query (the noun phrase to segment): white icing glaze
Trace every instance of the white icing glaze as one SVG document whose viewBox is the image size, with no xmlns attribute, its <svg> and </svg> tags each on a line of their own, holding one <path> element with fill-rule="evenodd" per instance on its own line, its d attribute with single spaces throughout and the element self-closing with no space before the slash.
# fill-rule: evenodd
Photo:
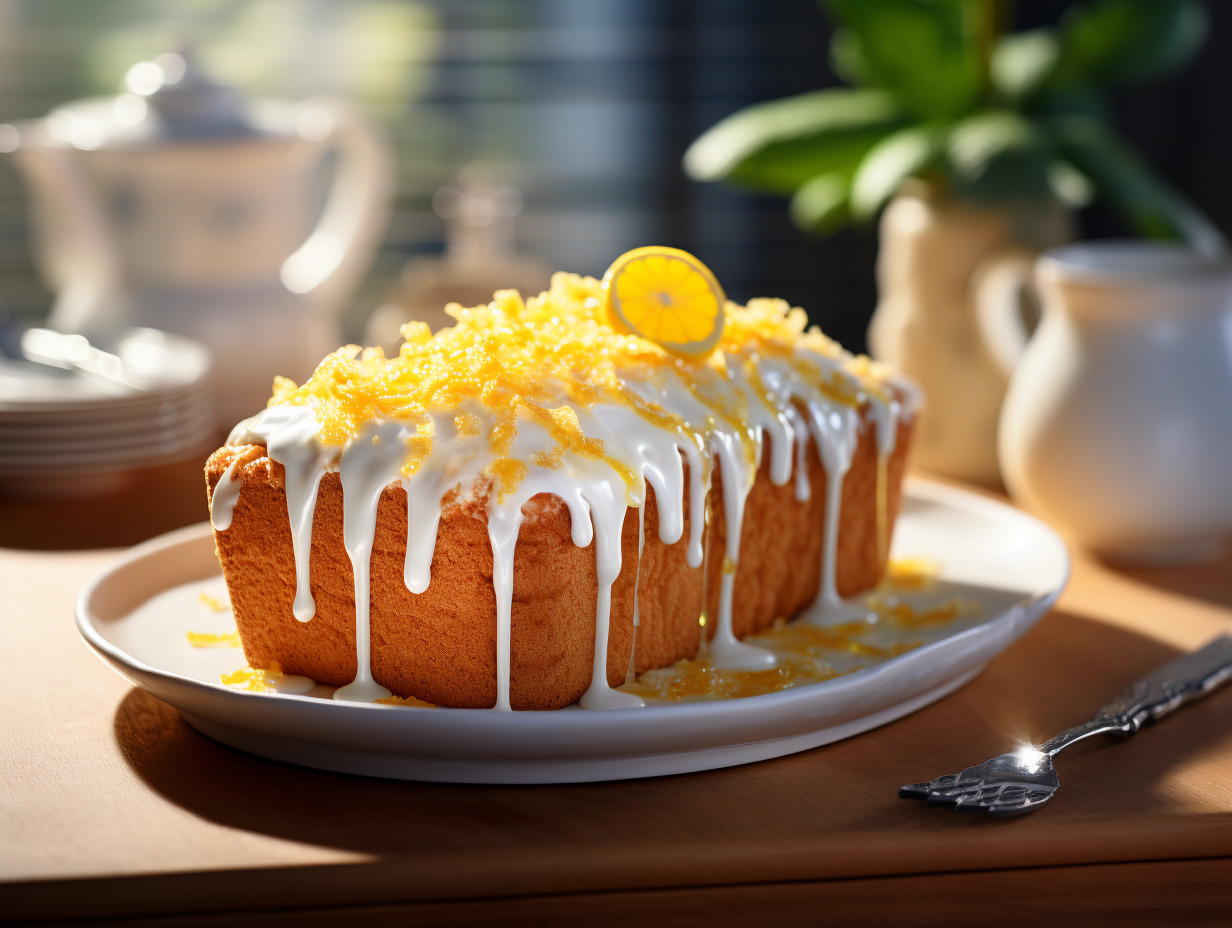
<svg viewBox="0 0 1232 928">
<path fill-rule="evenodd" d="M 703 456 L 703 449 L 691 442 L 685 442 L 680 446 L 689 465 L 690 473 L 690 533 L 686 555 L 686 562 L 692 568 L 696 569 L 704 564 L 704 538 L 706 526 L 704 515 L 706 507 L 705 502 L 710 486 L 710 475 L 713 465 L 713 460 L 709 455 Z"/>
<path fill-rule="evenodd" d="M 821 580 L 819 596 L 807 619 L 811 621 L 835 622 L 848 620 L 868 614 L 866 610 L 855 604 L 844 603 L 838 595 L 836 586 L 838 533 L 841 516 L 842 490 L 846 475 L 850 469 L 859 437 L 860 417 L 849 407 L 823 401 L 808 405 L 809 424 L 826 473 L 825 521 L 823 531 Z"/>
<path fill-rule="evenodd" d="M 523 517 L 520 504 L 516 509 L 501 506 L 495 507 L 489 511 L 488 528 L 493 554 L 493 582 L 496 605 L 496 666 L 497 694 L 494 709 L 511 711 L 510 694 L 510 651 L 512 615 L 514 552 Z"/>
<path fill-rule="evenodd" d="M 752 475 L 749 468 L 742 466 L 742 449 L 737 446 L 737 439 L 732 435 L 716 432 L 713 437 L 721 471 L 726 535 L 724 557 L 721 568 L 720 598 L 714 633 L 711 640 L 712 662 L 716 667 L 751 669 L 773 666 L 777 660 L 771 652 L 741 643 L 734 637 L 732 609 L 735 573 L 737 569 L 745 503 L 751 488 Z"/>
<path fill-rule="evenodd" d="M 335 692 L 334 699 L 369 702 L 390 696 L 391 692 L 372 678 L 370 656 L 371 557 L 380 497 L 387 486 L 400 476 L 403 456 L 385 453 L 386 444 L 402 450 L 406 436 L 406 427 L 400 423 L 370 423 L 349 446 L 340 463 L 339 470 L 344 501 L 343 514 L 344 547 L 352 563 L 354 590 L 357 672 L 353 681 Z"/>
<path fill-rule="evenodd" d="M 635 576 L 632 625 L 633 629 L 630 653 L 625 682 L 632 682 L 636 674 L 636 656 L 638 631 L 640 624 L 640 586 L 641 562 L 644 548 L 645 530 L 644 518 L 645 514 L 645 505 L 638 507 L 638 568 Z"/>
<path fill-rule="evenodd" d="M 585 709 L 639 707 L 644 704 L 639 697 L 613 690 L 607 681 L 607 658 L 610 633 L 611 590 L 620 571 L 622 559 L 621 540 L 625 511 L 623 482 L 601 482 L 587 489 L 586 497 L 590 503 L 595 532 L 597 581 L 597 597 L 594 652 L 591 684 L 579 703 Z"/>
<path fill-rule="evenodd" d="M 442 507 L 443 496 L 447 490 L 441 482 L 426 479 L 418 481 L 402 481 L 407 497 L 407 547 L 404 568 L 404 584 L 413 593 L 420 594 L 428 588 L 431 577 L 431 570 Z"/>
<path fill-rule="evenodd" d="M 230 527 L 234 508 L 238 500 L 241 484 L 239 480 L 235 479 L 234 470 L 237 461 L 233 460 L 224 471 L 215 487 L 210 500 L 210 516 L 212 527 L 217 531 L 227 531 Z"/>
<path fill-rule="evenodd" d="M 798 503 L 803 503 L 809 500 L 811 496 L 811 486 L 807 466 L 808 440 L 809 431 L 808 426 L 798 409 L 793 405 L 788 405 L 785 411 L 793 427 L 793 440 L 795 451 L 795 497 Z"/>
<path fill-rule="evenodd" d="M 310 559 L 313 518 L 320 481 L 324 475 L 330 456 L 317 440 L 321 427 L 308 408 L 292 407 L 271 407 L 258 415 L 237 425 L 228 439 L 228 444 L 264 443 L 270 459 L 284 467 L 285 493 L 296 572 L 296 589 L 292 613 L 301 622 L 308 622 L 315 613 L 315 604 L 310 589 Z"/>
<path fill-rule="evenodd" d="M 809 438 L 818 449 L 827 477 L 821 592 L 808 619 L 831 622 L 852 611 L 838 596 L 835 584 L 837 536 L 844 476 L 849 471 L 863 421 L 857 408 L 832 398 L 823 385 L 840 380 L 858 384 L 837 359 L 799 350 L 793 361 L 737 356 L 726 358 L 726 377 L 700 388 L 670 370 L 649 381 L 630 381 L 626 388 L 644 401 L 673 412 L 683 424 L 667 426 L 626 405 L 599 404 L 575 411 L 584 435 L 603 441 L 602 458 L 562 450 L 541 417 L 519 407 L 514 440 L 505 455 L 526 464 L 526 473 L 510 493 L 495 485 L 486 500 L 496 608 L 496 710 L 510 711 L 511 649 L 515 550 L 527 502 L 540 493 L 559 497 L 570 510 L 572 542 L 595 547 L 597 587 L 592 681 L 580 704 L 587 709 L 607 709 L 642 704 L 638 698 L 613 690 L 606 681 L 612 587 L 621 570 L 623 524 L 629 505 L 639 508 L 638 574 L 634 584 L 634 645 L 629 656 L 629 675 L 633 670 L 639 614 L 638 600 L 647 485 L 654 488 L 661 542 L 672 545 L 683 539 L 686 513 L 684 463 L 689 464 L 687 564 L 701 571 L 705 591 L 709 569 L 722 568 L 718 614 L 713 617 L 712 659 L 717 666 L 756 668 L 774 665 L 774 655 L 736 640 L 733 630 L 732 606 L 745 504 L 768 440 L 768 477 L 782 486 L 795 474 L 795 497 L 804 502 L 811 492 L 806 467 Z M 390 693 L 372 678 L 370 627 L 371 557 L 379 500 L 386 487 L 402 487 L 407 497 L 407 539 L 404 582 L 413 594 L 428 590 L 443 497 L 451 490 L 492 484 L 482 479 L 495 458 L 485 430 L 462 432 L 453 414 L 433 413 L 431 452 L 406 476 L 407 444 L 424 424 L 399 421 L 371 421 L 341 448 L 323 446 L 311 406 L 276 406 L 236 427 L 230 444 L 264 443 L 286 472 L 287 502 L 297 573 L 295 616 L 305 622 L 314 614 L 308 574 L 313 514 L 321 477 L 329 468 L 338 468 L 344 496 L 344 543 L 355 575 L 356 680 L 339 690 L 334 698 L 372 701 Z M 914 394 L 902 405 L 864 393 L 856 401 L 869 411 L 881 456 L 892 454 L 899 417 L 914 410 Z M 726 544 L 721 559 L 707 550 L 707 498 L 715 465 L 722 476 Z M 215 491 L 212 511 L 215 527 L 225 531 L 239 486 L 228 469 Z"/>
<path fill-rule="evenodd" d="M 300 416 L 299 421 L 287 418 L 285 428 L 272 428 L 267 448 L 270 459 L 283 465 L 287 506 L 296 571 L 296 588 L 293 610 L 294 617 L 301 622 L 309 622 L 315 613 L 315 605 L 310 586 L 310 561 L 313 521 L 319 487 L 326 470 L 326 460 L 314 438 L 320 430 L 314 419 Z M 271 415 L 276 412 L 285 414 L 285 410 L 271 410 Z"/>
</svg>

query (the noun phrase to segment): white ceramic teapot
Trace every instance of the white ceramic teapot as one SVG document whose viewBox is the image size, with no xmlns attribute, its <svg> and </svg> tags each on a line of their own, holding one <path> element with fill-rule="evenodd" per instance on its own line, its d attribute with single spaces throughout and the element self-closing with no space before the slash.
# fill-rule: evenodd
<svg viewBox="0 0 1232 928">
<path fill-rule="evenodd" d="M 0 128 L 0 151 L 12 151 L 31 186 L 36 259 L 57 295 L 48 323 L 57 330 L 92 334 L 128 325 L 146 325 L 187 335 L 205 343 L 215 352 L 220 424 L 225 428 L 264 404 L 275 373 L 302 379 L 323 355 L 339 345 L 338 314 L 363 274 L 384 230 L 392 189 L 392 163 L 381 136 L 337 101 L 319 99 L 300 102 L 246 101 L 234 90 L 209 80 L 196 69 L 191 53 L 163 55 L 131 67 L 121 96 L 70 102 L 40 120 Z M 339 155 L 322 211 L 321 171 L 329 151 Z"/>
</svg>

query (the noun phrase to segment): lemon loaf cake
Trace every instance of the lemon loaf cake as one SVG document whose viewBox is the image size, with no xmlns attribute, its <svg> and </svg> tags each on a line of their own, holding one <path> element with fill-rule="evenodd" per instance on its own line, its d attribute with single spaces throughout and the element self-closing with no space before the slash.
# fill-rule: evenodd
<svg viewBox="0 0 1232 928">
<path fill-rule="evenodd" d="M 781 618 L 832 622 L 853 609 L 843 599 L 877 584 L 886 561 L 916 404 L 912 385 L 862 357 L 851 356 L 781 300 L 727 303 L 714 276 L 687 252 L 641 248 L 617 260 L 603 281 L 562 273 L 536 298 L 504 290 L 488 306 L 448 309 L 457 323 L 432 335 L 423 324 L 408 324 L 398 357 L 349 346 L 327 357 L 304 385 L 278 379 L 267 409 L 239 425 L 205 467 L 217 548 L 247 662 L 339 687 L 334 698 L 373 701 L 393 694 L 442 706 L 498 709 L 617 708 L 641 702 L 617 688 L 633 675 L 693 656 L 704 646 L 717 666 L 761 668 L 775 658 L 740 640 Z"/>
</svg>

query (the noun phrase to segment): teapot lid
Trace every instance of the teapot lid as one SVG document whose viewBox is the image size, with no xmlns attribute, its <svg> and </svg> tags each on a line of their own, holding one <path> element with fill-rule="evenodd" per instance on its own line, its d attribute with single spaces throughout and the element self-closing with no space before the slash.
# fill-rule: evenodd
<svg viewBox="0 0 1232 928">
<path fill-rule="evenodd" d="M 130 91 L 143 97 L 148 107 L 146 118 L 157 118 L 161 125 L 161 136 L 165 138 L 188 139 L 212 139 L 250 136 L 257 133 L 256 128 L 249 122 L 244 101 L 238 90 L 214 81 L 200 69 L 191 47 L 177 52 L 165 53 L 148 62 L 140 62 L 128 70 L 125 82 Z"/>
<path fill-rule="evenodd" d="M 116 97 L 81 100 L 59 107 L 49 115 L 46 128 L 53 139 L 82 149 L 178 142 L 229 141 L 282 135 L 286 132 L 253 119 L 243 95 L 235 88 L 215 81 L 200 69 L 191 45 L 176 51 L 158 55 L 153 60 L 138 62 L 127 70 L 123 93 Z"/>
</svg>

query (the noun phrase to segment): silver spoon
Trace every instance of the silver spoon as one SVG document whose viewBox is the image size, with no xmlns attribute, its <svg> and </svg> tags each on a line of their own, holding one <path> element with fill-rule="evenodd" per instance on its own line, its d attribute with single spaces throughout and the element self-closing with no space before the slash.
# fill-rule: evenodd
<svg viewBox="0 0 1232 928">
<path fill-rule="evenodd" d="M 1172 660 L 1123 690 L 1088 722 L 1070 729 L 1039 746 L 1026 746 L 1015 752 L 1001 755 L 954 775 L 941 776 L 931 781 L 905 785 L 899 789 L 899 797 L 923 799 L 930 806 L 948 807 L 960 812 L 984 812 L 994 816 L 1013 816 L 1034 810 L 1051 799 L 1060 784 L 1050 759 L 1068 746 L 1091 736 L 1105 733 L 1127 737 L 1136 733 L 1144 723 L 1160 719 L 1182 705 L 1209 693 L 1232 677 L 1232 635 L 1222 635 L 1199 650 Z"/>
</svg>

